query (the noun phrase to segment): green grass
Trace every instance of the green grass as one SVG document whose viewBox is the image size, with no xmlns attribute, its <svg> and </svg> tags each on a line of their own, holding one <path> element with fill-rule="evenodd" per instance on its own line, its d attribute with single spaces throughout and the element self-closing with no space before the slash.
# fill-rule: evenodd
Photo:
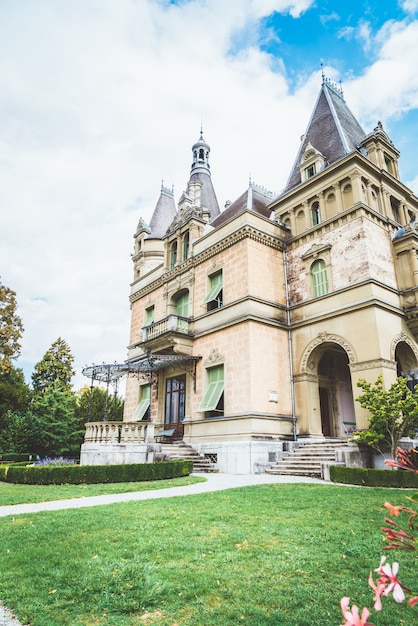
<svg viewBox="0 0 418 626">
<path fill-rule="evenodd" d="M 339 603 L 341 596 L 349 595 L 355 604 L 372 607 L 372 596 L 367 583 L 370 570 L 378 566 L 384 543 L 380 528 L 385 514 L 382 502 L 403 503 L 408 492 L 394 489 L 353 487 L 329 485 L 279 484 L 244 488 L 193 496 L 103 506 L 95 508 L 41 513 L 0 519 L 0 597 L 4 604 L 16 610 L 19 617 L 33 626 L 130 626 L 139 624 L 165 626 L 226 626 L 242 624 L 254 626 L 338 626 L 342 621 Z M 389 597 L 381 614 L 373 612 L 371 621 L 377 626 L 418 625 L 418 610 L 395 604 Z M 388 559 L 401 561 L 399 578 L 414 589 L 418 589 L 418 576 L 415 554 L 388 552 Z"/>
<path fill-rule="evenodd" d="M 10 483 L 0 482 L 0 506 L 27 503 L 33 503 L 64 499 L 69 499 L 107 494 L 131 492 L 152 490 L 178 486 L 184 486 L 207 480 L 205 478 L 194 476 L 187 476 L 179 478 L 153 481 L 141 482 L 77 485 L 23 485 Z"/>
</svg>

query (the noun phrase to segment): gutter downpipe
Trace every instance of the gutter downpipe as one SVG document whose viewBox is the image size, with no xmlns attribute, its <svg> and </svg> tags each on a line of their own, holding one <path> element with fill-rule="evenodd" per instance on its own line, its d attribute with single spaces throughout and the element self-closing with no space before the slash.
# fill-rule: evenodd
<svg viewBox="0 0 418 626">
<path fill-rule="evenodd" d="M 293 441 L 297 441 L 297 436 L 296 423 L 297 419 L 296 415 L 295 406 L 294 380 L 293 369 L 293 357 L 292 340 L 290 324 L 290 310 L 289 293 L 288 282 L 287 259 L 287 254 L 285 248 L 283 251 L 284 272 L 285 286 L 286 310 L 286 320 L 288 328 L 289 363 L 291 391 L 292 424 Z"/>
</svg>

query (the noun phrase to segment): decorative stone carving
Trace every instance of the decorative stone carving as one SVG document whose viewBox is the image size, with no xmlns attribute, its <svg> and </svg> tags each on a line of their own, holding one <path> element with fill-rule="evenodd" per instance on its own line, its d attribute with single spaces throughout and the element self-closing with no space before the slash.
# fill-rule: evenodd
<svg viewBox="0 0 418 626">
<path fill-rule="evenodd" d="M 381 358 L 383 359 L 375 359 L 358 363 L 350 364 L 350 368 L 352 372 L 356 372 L 373 369 L 384 368 L 392 370 L 396 370 L 396 363 L 397 362 Z"/>
<path fill-rule="evenodd" d="M 311 356 L 315 350 L 315 349 L 324 344 L 329 343 L 335 343 L 341 346 L 347 354 L 349 360 L 350 366 L 357 361 L 357 359 L 353 347 L 343 338 L 335 334 L 330 334 L 324 331 L 319 333 L 317 338 L 310 342 L 302 357 L 300 371 L 301 372 L 315 371 L 317 367 L 317 360 L 311 359 Z"/>
<path fill-rule="evenodd" d="M 219 352 L 217 348 L 214 348 L 210 353 L 206 360 L 205 358 L 204 365 L 207 366 L 214 365 L 219 363 L 223 363 L 225 360 L 225 356 L 220 353 Z"/>
</svg>

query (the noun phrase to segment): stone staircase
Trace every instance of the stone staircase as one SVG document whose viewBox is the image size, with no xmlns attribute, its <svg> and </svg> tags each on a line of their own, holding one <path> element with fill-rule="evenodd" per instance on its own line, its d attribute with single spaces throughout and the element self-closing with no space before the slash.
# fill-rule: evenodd
<svg viewBox="0 0 418 626">
<path fill-rule="evenodd" d="M 289 453 L 287 457 L 276 463 L 265 472 L 269 474 L 304 476 L 322 478 L 322 464 L 332 462 L 336 460 L 335 451 L 348 445 L 346 441 L 334 439 L 327 439 L 323 442 L 301 443 L 294 451 Z"/>
<path fill-rule="evenodd" d="M 160 444 L 162 450 L 158 453 L 163 455 L 171 460 L 180 459 L 193 460 L 194 473 L 218 472 L 218 470 L 215 463 L 214 463 L 203 455 L 198 453 L 193 447 L 180 440 L 172 443 L 166 443 Z"/>
</svg>

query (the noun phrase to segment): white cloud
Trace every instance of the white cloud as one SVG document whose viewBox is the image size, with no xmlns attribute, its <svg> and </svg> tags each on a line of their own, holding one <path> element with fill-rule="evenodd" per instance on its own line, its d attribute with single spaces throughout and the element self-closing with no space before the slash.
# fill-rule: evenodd
<svg viewBox="0 0 418 626">
<path fill-rule="evenodd" d="M 404 0 L 400 2 L 400 5 L 405 12 L 414 13 L 418 12 L 418 0 Z"/>
<path fill-rule="evenodd" d="M 283 11 L 296 18 L 313 5 L 313 0 L 204 0 L 175 4 L 150 0 L 74 0 L 69 4 L 47 0 L 15 2 L 6 0 L 0 4 L 0 200 L 2 215 L 0 234 L 0 280 L 16 291 L 25 328 L 21 363 L 35 364 L 59 335 L 69 342 L 79 368 L 89 363 L 124 359 L 129 338 L 129 284 L 132 279 L 132 236 L 141 215 L 148 222 L 158 197 L 162 177 L 167 185 L 174 183 L 177 199 L 189 179 L 192 145 L 198 138 L 202 117 L 205 137 L 211 146 L 211 170 L 220 205 L 237 197 L 247 186 L 249 178 L 277 192 L 284 185 L 319 89 L 321 72 L 302 77 L 295 93 L 290 92 L 283 63 L 260 51 L 260 21 L 273 11 Z M 346 85 L 357 110 L 363 110 L 366 120 L 383 105 L 386 117 L 416 103 L 416 49 L 409 49 L 417 35 L 416 23 L 397 31 L 393 27 L 376 64 L 370 67 L 365 76 Z M 392 93 L 391 81 L 396 81 L 397 93 Z M 78 375 L 77 387 L 87 382 Z M 327 75 L 333 77 L 333 68 L 326 68 Z"/>
</svg>

